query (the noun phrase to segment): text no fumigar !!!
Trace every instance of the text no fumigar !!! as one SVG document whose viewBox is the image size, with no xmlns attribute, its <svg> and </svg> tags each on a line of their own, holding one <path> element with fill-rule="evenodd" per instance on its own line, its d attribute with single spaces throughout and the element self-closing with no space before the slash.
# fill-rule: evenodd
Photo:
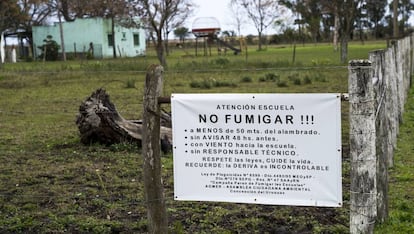
<svg viewBox="0 0 414 234">
<path fill-rule="evenodd" d="M 266 115 L 244 114 L 246 115 L 238 114 L 226 114 L 220 118 L 215 114 L 199 114 L 199 123 L 217 123 L 220 121 L 224 121 L 224 123 L 245 124 L 294 124 L 294 119 L 293 115 L 275 115 L 273 116 L 265 114 Z"/>
</svg>

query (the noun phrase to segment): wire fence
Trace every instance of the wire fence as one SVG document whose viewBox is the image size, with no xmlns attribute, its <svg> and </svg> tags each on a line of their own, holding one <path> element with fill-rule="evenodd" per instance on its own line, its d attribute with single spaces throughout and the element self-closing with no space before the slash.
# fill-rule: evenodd
<svg viewBox="0 0 414 234">
<path fill-rule="evenodd" d="M 351 167 L 350 216 L 350 233 L 373 233 L 376 221 L 383 222 L 388 218 L 388 168 L 392 167 L 394 151 L 397 147 L 396 142 L 408 92 L 411 86 L 414 65 L 413 56 L 413 35 L 394 42 L 392 46 L 386 50 L 376 51 L 369 53 L 369 60 L 352 60 L 349 72 L 350 120 L 350 145 Z"/>
<path fill-rule="evenodd" d="M 105 64 L 100 63 L 96 65 L 90 64 L 78 70 L 65 67 L 56 71 L 42 71 L 6 70 L 0 75 L 7 78 L 0 79 L 0 94 L 10 88 L 21 99 L 10 108 L 3 103 L 0 107 L 0 126 L 2 133 L 0 137 L 0 157 L 2 161 L 0 168 L 1 181 L 0 196 L 2 200 L 17 204 L 34 203 L 43 205 L 47 203 L 74 204 L 81 200 L 103 200 L 109 203 L 116 203 L 125 208 L 133 206 L 145 206 L 149 203 L 160 200 L 145 199 L 143 194 L 140 171 L 137 167 L 142 167 L 138 148 L 123 145 L 99 147 L 93 146 L 82 148 L 73 134 L 76 132 L 75 117 L 80 113 L 77 108 L 83 100 L 72 93 L 61 100 L 56 101 L 46 95 L 37 102 L 28 102 L 35 98 L 25 92 L 33 85 L 43 87 L 50 92 L 54 92 L 53 82 L 87 83 L 92 82 L 91 86 L 106 87 L 115 84 L 125 84 L 130 76 L 139 76 L 140 83 L 144 81 L 145 70 L 123 70 L 115 68 L 105 70 Z M 375 64 L 371 68 L 375 92 L 374 98 L 362 102 L 376 104 L 373 112 L 375 125 L 385 125 L 386 129 L 374 129 L 379 136 L 385 136 L 377 147 L 382 155 L 374 155 L 361 159 L 356 158 L 351 161 L 348 154 L 342 159 L 346 167 L 361 166 L 367 163 L 376 164 L 378 156 L 389 165 L 379 165 L 377 169 L 383 170 L 392 165 L 398 127 L 401 118 L 413 68 L 412 55 L 403 52 L 412 53 L 413 49 L 405 49 L 411 46 L 413 40 L 409 38 L 396 42 L 393 48 L 371 57 Z M 345 75 L 339 78 L 347 85 L 348 66 L 309 66 L 291 67 L 279 67 L 212 69 L 204 69 L 199 67 L 180 69 L 172 69 L 165 71 L 166 85 L 176 86 L 168 90 L 180 89 L 181 85 L 168 77 L 186 75 L 190 70 L 192 74 L 205 74 L 234 73 L 257 76 L 267 72 L 324 72 L 343 71 Z M 376 204 L 363 204 L 351 199 L 357 195 L 382 199 L 385 191 L 372 191 L 365 188 L 348 188 L 352 184 L 347 173 L 344 177 L 344 209 L 352 215 L 362 217 L 364 227 L 353 227 L 358 230 L 370 228 L 375 224 L 376 214 L 369 213 Z M 165 201 L 169 207 L 176 205 L 172 191 L 172 170 L 171 159 L 167 157 L 164 161 L 166 165 L 164 169 L 165 187 L 166 192 Z M 137 96 L 122 103 L 120 107 L 140 107 L 143 103 L 139 95 L 144 88 L 133 86 L 131 93 L 137 93 Z M 48 80 L 55 74 L 81 76 L 88 74 L 93 78 L 89 80 L 72 79 L 73 77 Z M 138 110 L 120 108 L 118 114 L 129 116 L 139 116 Z M 43 128 L 61 132 L 65 127 L 71 129 L 68 134 L 62 133 L 50 134 L 38 130 Z M 373 135 L 373 131 L 352 131 L 348 134 L 352 137 L 362 134 Z M 57 115 L 70 122 L 61 123 L 59 118 L 50 120 L 46 117 Z M 45 119 L 45 122 L 29 122 L 38 115 Z M 390 67 L 380 67 L 381 61 L 386 61 Z M 42 76 L 43 81 L 35 80 L 35 76 Z M 360 155 L 362 149 L 356 149 L 355 155 Z M 362 103 L 351 101 L 350 105 L 358 105 Z M 383 219 L 388 214 L 380 214 L 379 219 Z M 359 95 L 350 90 L 350 96 Z M 339 223 L 348 228 L 348 222 Z M 16 81 L 7 76 L 18 77 Z M 338 92 L 343 92 L 341 84 L 339 88 Z M 77 159 L 86 164 L 76 163 Z M 58 168 L 61 164 L 68 168 Z M 355 66 L 351 69 L 365 68 Z M 123 77 L 113 78 L 115 74 Z M 192 80 L 203 77 L 191 77 Z M 36 125 L 37 130 L 31 130 Z M 53 139 L 57 136 L 62 139 Z M 265 87 L 269 83 L 263 83 Z M 86 177 L 81 179 L 76 177 Z"/>
<path fill-rule="evenodd" d="M 117 204 L 123 212 L 121 216 L 128 218 L 138 211 L 142 215 L 146 214 L 131 208 L 135 206 L 145 207 L 148 203 L 159 200 L 144 199 L 140 170 L 141 164 L 140 149 L 122 144 L 113 146 L 82 146 L 78 141 L 75 119 L 79 112 L 78 107 L 84 99 L 75 93 L 56 93 L 54 88 L 63 81 L 73 83 L 82 82 L 86 84 L 91 81 L 84 81 L 65 77 L 45 82 L 36 80 L 32 77 L 40 75 L 44 80 L 61 71 L 5 71 L 5 75 L 22 75 L 19 80 L 13 81 L 8 78 L 0 80 L 0 92 L 7 89 L 7 82 L 28 82 L 24 86 L 11 89 L 20 99 L 9 110 L 9 105 L 0 105 L 0 127 L 3 133 L 0 137 L 0 157 L 3 163 L 0 167 L 0 174 L 3 181 L 0 190 L 0 196 L 3 201 L 20 206 L 26 206 L 31 203 L 43 207 L 51 206 L 62 207 L 80 204 L 85 207 L 90 206 L 92 201 L 102 201 L 107 206 Z M 341 93 L 347 82 L 346 70 L 349 66 L 317 66 L 315 67 L 283 67 L 240 69 L 195 69 L 190 72 L 198 74 L 204 73 L 208 76 L 224 72 L 229 73 L 254 74 L 258 80 L 259 73 L 280 72 L 324 71 L 328 73 L 339 70 L 345 73 L 344 77 L 336 78 L 343 81 L 343 85 L 338 85 Z M 124 71 L 120 70 L 100 71 L 75 71 L 62 71 L 62 73 L 80 75 L 87 73 L 99 78 L 93 78 L 91 87 L 119 87 L 125 83 L 129 76 L 139 76 L 139 80 L 143 83 L 145 71 Z M 120 114 L 124 116 L 140 116 L 139 109 L 143 103 L 141 95 L 143 88 L 136 85 L 130 89 L 125 89 L 128 95 L 135 92 L 136 96 L 121 100 L 125 96 L 113 93 L 114 99 L 120 100 L 120 104 L 114 101 Z M 174 200 L 173 191 L 171 158 L 167 155 L 164 159 L 165 203 L 174 210 L 179 204 Z M 185 70 L 167 70 L 165 74 L 165 85 L 176 85 L 180 88 L 182 84 L 177 85 L 167 77 L 189 73 Z M 26 93 L 32 86 L 44 88 L 53 94 L 34 95 L 33 91 Z M 342 210 L 347 213 L 349 202 L 346 198 Z M 118 74 L 126 76 L 115 78 L 107 75 Z M 340 225 L 347 227 L 347 221 L 343 221 Z M 349 159 L 344 157 L 344 163 L 349 163 Z M 270 86 L 265 81 L 261 86 Z M 56 100 L 52 96 L 62 96 Z M 348 187 L 349 182 L 343 184 Z M 198 77 L 192 79 L 203 79 Z"/>
<path fill-rule="evenodd" d="M 28 107 L 24 107 L 25 100 L 31 100 L 35 98 L 23 93 L 19 93 L 22 97 L 20 101 L 14 103 L 10 109 L 5 105 L 0 105 L 0 119 L 6 119 L 11 122 L 15 119 L 25 119 L 29 122 L 33 116 L 53 116 L 57 115 L 67 120 L 71 118 L 71 122 L 60 123 L 61 118 L 44 123 L 18 122 L 16 126 L 0 121 L 0 126 L 3 130 L 0 136 L 1 159 L 4 163 L 0 167 L 0 172 L 7 181 L 2 182 L 3 186 L 0 190 L 0 196 L 4 201 L 19 200 L 27 200 L 22 202 L 41 204 L 45 202 L 70 203 L 80 199 L 85 200 L 99 199 L 120 204 L 127 207 L 139 205 L 143 206 L 156 200 L 145 200 L 142 191 L 139 169 L 123 178 L 117 178 L 118 183 L 104 176 L 115 176 L 124 165 L 128 165 L 127 170 L 132 171 L 134 167 L 123 162 L 111 169 L 103 169 L 102 163 L 118 164 L 117 160 L 136 163 L 136 167 L 140 167 L 139 149 L 124 148 L 114 149 L 106 146 L 100 149 L 81 149 L 75 152 L 80 145 L 75 142 L 76 136 L 71 135 L 76 132 L 75 117 L 81 113 L 77 109 L 83 100 L 75 94 L 57 101 L 52 98 L 43 98 L 38 103 L 34 102 Z M 61 71 L 5 71 L 2 76 L 23 76 L 23 79 L 13 81 L 9 79 L 0 80 L 0 94 L 10 86 L 15 94 L 32 86 L 31 81 L 37 76 L 47 79 L 56 74 L 69 74 L 68 78 L 62 77 L 39 84 L 54 93 L 54 82 L 68 81 L 69 83 L 86 82 L 92 82 L 92 86 L 107 87 L 113 84 L 126 84 L 128 77 L 137 76 L 141 77 L 143 82 L 146 71 L 130 70 L 65 70 Z M 347 84 L 347 72 L 348 66 L 302 66 L 298 67 L 241 68 L 223 69 L 191 69 L 191 74 L 212 74 L 225 73 L 256 74 L 270 72 L 305 72 L 309 71 L 322 72 L 342 71 L 346 74 L 343 76 L 344 84 Z M 90 181 L 80 181 L 74 180 L 71 184 L 70 179 L 73 175 L 83 176 L 74 168 L 68 168 L 70 175 L 61 175 L 59 170 L 48 173 L 44 171 L 30 171 L 44 168 L 29 160 L 40 160 L 40 163 L 49 163 L 53 166 L 87 158 L 89 153 L 93 155 L 87 161 L 87 169 L 83 173 L 88 175 Z M 344 205 L 343 210 L 369 217 L 364 213 L 352 208 L 356 206 L 360 208 L 364 205 L 352 203 L 348 198 L 353 194 L 362 192 L 346 188 Z M 139 93 L 143 88 L 133 86 L 131 93 L 135 92 L 137 96 L 129 97 L 121 106 L 141 107 L 143 103 Z M 375 120 L 380 116 L 381 110 L 386 109 L 385 101 L 389 91 L 384 86 L 379 93 L 378 105 L 375 111 Z M 70 127 L 69 134 L 52 134 L 35 132 L 31 132 L 29 128 L 35 125 L 39 128 L 48 128 L 61 132 L 63 128 Z M 188 73 L 189 69 L 173 69 L 165 71 L 166 85 L 174 84 L 168 78 L 169 76 L 180 75 Z M 169 206 L 176 203 L 172 194 L 172 182 L 168 181 L 165 201 Z M 138 110 L 124 109 L 120 108 L 117 113 L 127 116 L 139 116 Z M 87 73 L 94 77 L 88 81 L 82 81 L 73 78 L 70 74 L 81 75 Z M 31 182 L 25 181 L 27 175 L 43 178 L 37 181 Z M 62 143 L 62 140 L 53 140 L 54 135 L 64 138 L 70 138 L 69 143 Z M 166 168 L 166 180 L 171 177 L 172 165 Z M 57 162 L 49 158 L 59 158 L 59 154 L 63 154 L 65 158 Z M 126 197 L 121 191 L 128 191 L 128 195 L 136 194 L 136 197 Z M 350 164 L 349 155 L 343 159 L 343 164 Z M 343 187 L 347 188 L 351 183 L 345 178 Z M 12 82 L 25 83 L 21 86 L 12 86 Z M 43 190 L 39 190 L 33 195 L 33 190 L 43 186 Z M 45 134 L 45 140 L 37 138 L 40 134 Z M 122 78 L 109 77 L 116 74 L 121 74 Z M 111 153 L 116 155 L 117 159 L 110 158 Z M 30 142 L 44 143 L 33 146 Z M 341 84 L 339 87 L 338 92 L 343 92 Z M 60 96 L 59 92 L 49 96 Z M 16 140 L 14 134 L 22 138 Z M 50 146 L 44 141 L 51 141 Z M 372 195 L 372 192 L 362 194 Z M 360 133 L 350 132 L 351 135 Z M 58 192 L 66 191 L 63 195 Z M 346 222 L 342 226 L 349 226 Z M 374 222 L 370 219 L 369 224 Z"/>
</svg>

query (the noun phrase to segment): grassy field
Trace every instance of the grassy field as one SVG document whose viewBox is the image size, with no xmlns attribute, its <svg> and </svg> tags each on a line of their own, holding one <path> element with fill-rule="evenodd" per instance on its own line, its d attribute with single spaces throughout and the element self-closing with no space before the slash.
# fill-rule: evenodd
<svg viewBox="0 0 414 234">
<path fill-rule="evenodd" d="M 43 63 L 39 62 L 7 64 L 0 71 L 0 233 L 62 233 L 143 233 L 147 232 L 146 207 L 144 200 L 141 169 L 142 165 L 140 149 L 134 145 L 123 143 L 109 146 L 80 144 L 75 120 L 80 103 L 95 90 L 102 87 L 106 89 L 121 115 L 127 119 L 141 119 L 141 114 L 145 69 L 149 64 L 158 63 L 151 50 L 146 57 L 111 60 L 87 60 Z M 330 45 L 298 45 L 295 64 L 292 64 L 292 46 L 267 47 L 265 51 L 258 52 L 252 47 L 247 54 L 220 56 L 203 56 L 195 57 L 193 49 L 175 49 L 168 58 L 169 66 L 164 75 L 165 80 L 164 95 L 168 96 L 172 93 L 304 93 L 323 92 L 346 93 L 348 73 L 346 64 L 339 64 L 339 53 L 333 51 Z M 163 155 L 163 174 L 170 229 L 171 233 L 347 233 L 349 218 L 348 105 L 344 102 L 342 106 L 344 208 L 293 207 L 201 202 L 177 202 L 173 200 L 172 155 Z M 385 48 L 385 42 L 371 42 L 363 45 L 359 43 L 351 44 L 349 59 L 366 58 L 370 50 Z M 407 171 L 402 180 L 411 180 Z M 407 209 L 414 209 L 407 198 Z M 404 204 L 397 203 L 394 207 L 401 209 Z M 394 223 L 388 224 L 392 231 Z"/>
</svg>

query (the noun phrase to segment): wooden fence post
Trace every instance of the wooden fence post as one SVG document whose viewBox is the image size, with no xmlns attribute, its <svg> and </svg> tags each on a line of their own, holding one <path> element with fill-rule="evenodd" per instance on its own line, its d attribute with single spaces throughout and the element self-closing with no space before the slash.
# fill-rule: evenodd
<svg viewBox="0 0 414 234">
<path fill-rule="evenodd" d="M 385 54 L 385 50 L 378 50 L 369 53 L 369 60 L 372 61 L 375 80 L 374 89 L 376 102 L 375 103 L 376 111 L 375 115 L 376 133 L 376 144 L 377 166 L 376 170 L 377 176 L 376 187 L 377 185 L 377 220 L 380 222 L 384 222 L 388 217 L 388 162 L 389 154 L 394 153 L 388 149 L 389 138 L 388 140 L 389 121 L 385 112 L 390 111 L 386 109 L 386 104 L 389 100 L 386 83 L 384 78 Z"/>
<path fill-rule="evenodd" d="M 143 124 L 142 143 L 143 165 L 143 171 L 145 195 L 147 206 L 149 233 L 160 234 L 168 233 L 168 221 L 163 191 L 161 172 L 160 137 L 160 107 L 158 103 L 158 97 L 162 94 L 163 81 L 162 79 L 163 67 L 159 65 L 151 65 L 147 70 L 144 93 L 143 110 Z"/>
<path fill-rule="evenodd" d="M 414 34 L 413 32 L 410 36 L 410 52 L 409 50 L 410 56 L 409 54 L 410 58 L 410 76 L 408 82 L 408 88 L 411 88 L 412 84 L 412 76 L 414 73 Z"/>
<path fill-rule="evenodd" d="M 396 67 L 395 52 L 394 48 L 388 48 L 385 52 L 385 70 L 384 79 L 386 84 L 387 100 L 385 107 L 386 111 L 387 110 L 385 114 L 387 119 L 389 128 L 387 129 L 388 135 L 388 147 L 387 151 L 392 153 L 388 153 L 388 166 L 389 168 L 393 167 L 394 155 L 394 149 L 396 148 L 399 125 L 398 115 L 397 94 L 397 80 L 395 77 L 396 71 Z"/>
<path fill-rule="evenodd" d="M 354 60 L 349 62 L 349 91 L 350 113 L 350 145 L 351 167 L 350 207 L 350 233 L 373 233 L 376 216 L 376 149 L 375 143 L 376 139 L 375 124 L 375 101 L 372 78 L 372 71 L 371 62 L 367 60 Z"/>
</svg>

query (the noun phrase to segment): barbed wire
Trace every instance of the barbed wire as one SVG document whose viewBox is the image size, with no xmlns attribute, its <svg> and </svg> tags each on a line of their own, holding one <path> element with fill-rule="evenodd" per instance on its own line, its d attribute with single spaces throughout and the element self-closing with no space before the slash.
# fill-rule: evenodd
<svg viewBox="0 0 414 234">
<path fill-rule="evenodd" d="M 11 111 L 1 110 L 0 108 L 0 117 L 1 115 L 14 116 L 26 116 L 30 114 L 31 115 L 48 115 L 55 114 L 58 112 L 54 111 L 42 111 L 38 110 L 32 111 Z M 119 112 L 111 111 L 102 111 L 100 112 L 94 112 L 92 113 L 101 114 L 115 114 L 117 113 L 123 116 L 138 116 L 142 114 L 138 111 L 117 111 Z M 63 116 L 75 118 L 80 114 L 88 114 L 88 112 L 82 111 L 74 112 L 62 111 L 58 113 L 61 116 Z M 143 104 L 138 104 L 141 105 Z"/>
<path fill-rule="evenodd" d="M 264 71 L 275 70 L 288 71 L 292 70 L 296 71 L 303 70 L 319 70 L 348 69 L 348 66 L 335 65 L 333 66 L 326 65 L 324 66 L 296 66 L 266 67 L 236 68 L 227 68 L 213 69 L 215 68 L 203 69 L 198 68 L 190 69 L 169 69 L 164 71 L 164 74 L 177 73 L 187 73 L 190 71 L 196 73 L 203 73 L 234 72 L 244 72 L 249 71 L 253 72 L 258 71 Z M 68 73 L 135 73 L 144 74 L 148 71 L 142 70 L 98 70 L 100 69 L 92 70 L 78 69 L 74 70 L 68 69 L 64 69 L 60 70 L 41 71 L 33 70 L 2 70 L 6 73 L 25 74 L 45 74 Z"/>
<path fill-rule="evenodd" d="M 48 114 L 54 114 L 58 111 L 60 115 L 76 116 L 79 114 L 86 114 L 88 113 L 78 111 L 76 112 L 73 111 L 71 112 L 66 109 L 57 110 L 55 111 L 50 111 L 50 106 L 54 106 L 55 103 L 52 101 L 47 101 L 45 102 L 41 102 L 36 110 L 14 110 L 0 109 L 0 115 L 7 115 L 11 116 L 16 115 L 41 114 L 47 115 Z M 213 73 L 221 72 L 236 71 L 241 72 L 250 71 L 254 72 L 255 71 L 281 70 L 300 69 L 304 70 L 309 69 L 318 69 L 322 68 L 331 69 L 335 69 L 335 67 L 328 66 L 330 67 L 298 67 L 264 68 L 242 69 L 221 70 L 223 69 L 211 70 L 192 70 L 192 72 L 215 72 Z M 99 112 L 96 113 L 105 113 L 112 114 L 117 113 L 127 115 L 137 115 L 137 112 L 134 112 L 122 110 L 118 110 L 118 112 L 111 111 Z M 111 79 L 100 84 L 99 87 L 107 87 L 109 84 L 118 82 L 119 83 L 125 83 L 125 81 L 120 79 Z M 137 98 L 132 100 L 138 100 L 138 102 L 128 102 L 129 106 L 143 106 L 143 94 L 142 97 L 137 95 Z M 69 109 L 75 109 L 79 107 L 84 100 L 79 99 L 77 104 L 74 104 L 73 101 L 66 101 L 64 100 L 62 101 L 74 107 Z M 39 72 L 37 73 L 44 74 L 56 73 L 57 72 Z M 115 72 L 123 72 L 132 73 L 137 71 L 114 71 Z M 141 88 L 133 87 L 135 90 L 139 90 L 143 91 L 144 87 Z M 185 70 L 175 71 L 173 72 L 189 72 Z M 28 73 L 33 74 L 30 72 L 21 72 L 24 73 Z M 41 108 L 47 109 L 49 110 L 41 110 Z M 30 106 L 31 109 L 34 109 L 33 106 Z M 347 67 L 341 66 L 342 69 Z M 145 71 L 138 71 L 142 73 Z M 115 105 L 122 106 L 115 103 Z M 0 84 L 2 82 L 0 79 Z M 165 81 L 168 83 L 168 80 Z"/>
</svg>

